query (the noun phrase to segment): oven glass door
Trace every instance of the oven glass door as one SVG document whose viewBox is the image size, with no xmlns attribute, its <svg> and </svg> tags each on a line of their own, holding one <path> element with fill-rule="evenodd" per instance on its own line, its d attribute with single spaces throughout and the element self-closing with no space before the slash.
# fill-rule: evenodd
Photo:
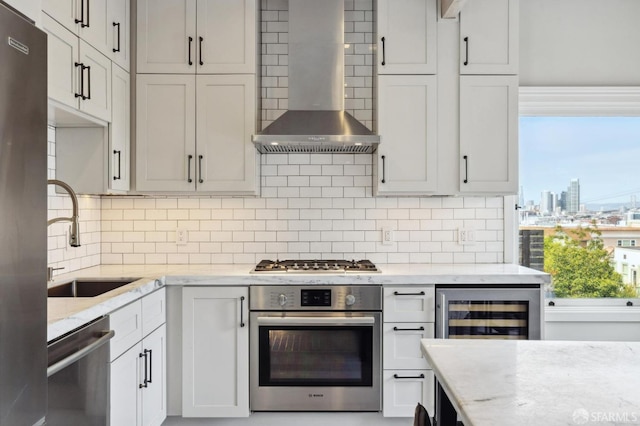
<svg viewBox="0 0 640 426">
<path fill-rule="evenodd" d="M 374 338 L 374 317 L 292 317 L 268 317 L 258 318 L 259 386 L 342 386 L 347 387 L 372 386 L 374 366 L 373 354 Z"/>
</svg>

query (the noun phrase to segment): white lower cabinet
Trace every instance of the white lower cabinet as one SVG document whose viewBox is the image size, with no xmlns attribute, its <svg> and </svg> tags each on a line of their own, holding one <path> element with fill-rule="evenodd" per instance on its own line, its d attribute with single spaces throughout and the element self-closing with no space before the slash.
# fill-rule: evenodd
<svg viewBox="0 0 640 426">
<path fill-rule="evenodd" d="M 182 295 L 183 367 L 183 388 L 182 417 L 249 417 L 249 372 L 248 287 L 184 287 Z"/>
<path fill-rule="evenodd" d="M 165 289 L 161 289 L 111 314 L 111 327 L 117 332 L 111 344 L 109 425 L 114 426 L 160 426 L 167 416 L 166 391 L 166 299 Z"/>
<path fill-rule="evenodd" d="M 420 346 L 420 339 L 435 337 L 434 316 L 435 307 L 433 285 L 423 287 L 404 287 L 384 288 L 383 327 L 383 416 L 388 417 L 413 417 L 417 402 L 423 404 L 432 416 L 434 412 L 434 399 L 435 389 L 433 372 L 421 353 Z"/>
</svg>

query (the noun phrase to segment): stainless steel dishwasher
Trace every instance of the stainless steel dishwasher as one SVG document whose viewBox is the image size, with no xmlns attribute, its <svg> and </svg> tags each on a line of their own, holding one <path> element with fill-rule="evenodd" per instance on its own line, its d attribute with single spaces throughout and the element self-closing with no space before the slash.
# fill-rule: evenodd
<svg viewBox="0 0 640 426">
<path fill-rule="evenodd" d="M 109 329 L 109 317 L 101 317 L 84 326 L 50 342 L 48 346 L 48 405 L 46 419 L 46 426 L 66 426 L 70 425 L 103 426 L 107 424 L 108 418 L 109 376 L 109 340 L 115 335 L 114 331 Z"/>
</svg>

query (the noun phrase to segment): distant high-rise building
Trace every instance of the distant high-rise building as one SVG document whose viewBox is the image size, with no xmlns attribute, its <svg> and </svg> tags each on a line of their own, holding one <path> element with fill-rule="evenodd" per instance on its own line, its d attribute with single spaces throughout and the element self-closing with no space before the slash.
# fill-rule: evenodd
<svg viewBox="0 0 640 426">
<path fill-rule="evenodd" d="M 580 211 L 580 188 L 579 179 L 571 179 L 570 184 L 567 191 L 567 203 L 566 210 L 568 214 L 574 214 Z"/>
<path fill-rule="evenodd" d="M 543 214 L 548 214 L 552 212 L 553 208 L 553 197 L 552 193 L 548 190 L 544 190 L 541 194 L 540 211 Z"/>
<path fill-rule="evenodd" d="M 567 209 L 567 191 L 562 191 L 560 195 L 559 204 L 560 210 L 562 211 L 566 211 Z"/>
</svg>

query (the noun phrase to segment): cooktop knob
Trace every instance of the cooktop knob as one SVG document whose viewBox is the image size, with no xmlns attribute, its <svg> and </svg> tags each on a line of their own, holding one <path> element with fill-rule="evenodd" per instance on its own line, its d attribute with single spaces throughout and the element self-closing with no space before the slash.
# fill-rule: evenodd
<svg viewBox="0 0 640 426">
<path fill-rule="evenodd" d="M 278 303 L 279 305 L 284 307 L 286 305 L 287 301 L 287 296 L 284 294 L 279 294 L 278 299 Z"/>
<path fill-rule="evenodd" d="M 356 297 L 352 294 L 348 294 L 345 298 L 345 302 L 347 306 L 351 306 L 355 304 L 356 300 Z"/>
</svg>

